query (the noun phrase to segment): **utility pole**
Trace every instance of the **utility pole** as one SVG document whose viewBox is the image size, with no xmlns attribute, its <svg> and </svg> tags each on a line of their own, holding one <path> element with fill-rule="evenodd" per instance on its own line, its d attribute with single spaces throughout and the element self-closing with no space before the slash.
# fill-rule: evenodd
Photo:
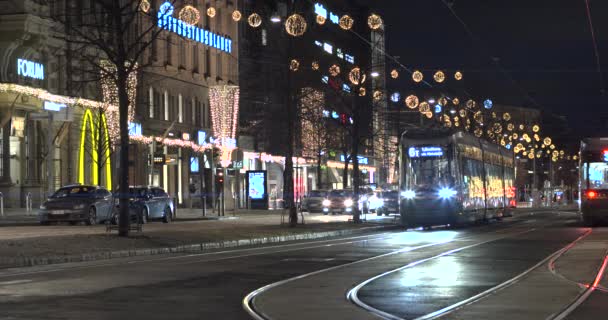
<svg viewBox="0 0 608 320">
<path fill-rule="evenodd" d="M 47 146 L 47 170 L 48 188 L 49 196 L 54 193 L 54 170 L 53 161 L 54 157 L 53 134 L 53 113 L 47 110 L 48 118 L 48 123 Z"/>
</svg>

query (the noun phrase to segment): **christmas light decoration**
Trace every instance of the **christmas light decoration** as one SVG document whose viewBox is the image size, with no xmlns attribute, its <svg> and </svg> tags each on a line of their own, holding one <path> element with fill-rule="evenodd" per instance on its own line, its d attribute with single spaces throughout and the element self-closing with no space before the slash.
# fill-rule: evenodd
<svg viewBox="0 0 608 320">
<path fill-rule="evenodd" d="M 423 79 L 423 73 L 417 70 L 412 73 L 412 80 L 417 83 L 421 82 Z"/>
<path fill-rule="evenodd" d="M 312 69 L 316 71 L 317 70 L 321 67 L 320 66 L 318 62 L 317 61 L 313 61 L 311 65 Z"/>
<path fill-rule="evenodd" d="M 538 132 L 540 131 L 540 127 L 538 125 L 534 125 L 532 128 L 533 132 L 537 133 Z"/>
<path fill-rule="evenodd" d="M 424 101 L 419 104 L 419 112 L 424 114 L 429 113 L 430 113 L 430 105 L 425 101 Z"/>
<path fill-rule="evenodd" d="M 476 107 L 476 102 L 474 100 L 470 99 L 469 99 L 466 104 L 466 106 L 470 109 L 472 109 Z"/>
<path fill-rule="evenodd" d="M 453 105 L 459 105 L 460 101 L 457 97 L 453 98 L 452 101 Z"/>
<path fill-rule="evenodd" d="M 484 102 L 484 108 L 489 109 L 491 109 L 493 107 L 493 103 L 492 100 L 488 99 L 487 98 Z"/>
<path fill-rule="evenodd" d="M 334 64 L 329 68 L 329 72 L 331 76 L 335 77 L 339 75 L 340 73 L 340 67 L 338 65 Z"/>
<path fill-rule="evenodd" d="M 355 85 L 363 84 L 364 83 L 366 79 L 366 74 L 362 73 L 360 68 L 358 67 L 354 67 L 349 73 L 349 79 L 352 84 Z"/>
<path fill-rule="evenodd" d="M 220 161 L 223 167 L 227 167 L 231 161 L 231 151 L 235 148 L 234 144 L 228 141 L 235 141 L 236 137 L 236 131 L 238 123 L 239 101 L 239 86 L 211 86 L 209 90 L 209 94 L 213 133 L 221 150 Z"/>
<path fill-rule="evenodd" d="M 483 113 L 482 115 L 481 111 L 476 111 L 473 117 L 475 121 L 479 124 L 483 124 L 484 120 Z"/>
<path fill-rule="evenodd" d="M 366 89 L 364 87 L 360 87 L 359 90 L 359 96 L 365 96 L 366 94 Z"/>
<path fill-rule="evenodd" d="M 325 17 L 321 15 L 317 15 L 316 18 L 316 20 L 317 24 L 322 25 L 324 25 L 326 21 L 326 17 Z"/>
<path fill-rule="evenodd" d="M 236 22 L 240 21 L 242 18 L 242 13 L 238 10 L 234 10 L 232 14 L 232 19 Z"/>
<path fill-rule="evenodd" d="M 112 143 L 120 143 L 119 111 L 117 107 L 111 107 L 119 105 L 118 89 L 115 80 L 117 69 L 113 63 L 107 60 L 102 60 L 100 63 L 101 68 L 100 81 L 103 97 L 104 106 L 103 109 L 106 115 L 111 139 Z M 127 91 L 129 104 L 128 107 L 128 121 L 132 122 L 134 117 L 137 89 L 137 66 L 136 64 L 127 78 Z"/>
<path fill-rule="evenodd" d="M 465 118 L 467 115 L 467 110 L 465 109 L 460 109 L 458 112 L 461 118 Z"/>
<path fill-rule="evenodd" d="M 256 28 L 260 26 L 262 22 L 262 19 L 260 15 L 256 13 L 252 13 L 248 18 L 248 23 L 251 27 Z"/>
<path fill-rule="evenodd" d="M 399 77 L 399 73 L 398 70 L 394 69 L 393 69 L 390 74 L 393 79 L 397 79 Z"/>
<path fill-rule="evenodd" d="M 294 59 L 293 58 L 290 62 L 290 67 L 289 65 L 290 70 L 295 72 L 296 71 L 299 69 L 300 64 L 298 60 Z"/>
<path fill-rule="evenodd" d="M 378 90 L 375 90 L 373 94 L 373 99 L 376 101 L 378 101 L 382 99 L 383 95 L 382 91 Z"/>
<path fill-rule="evenodd" d="M 515 127 L 514 126 L 512 123 L 508 123 L 507 128 L 508 131 L 513 131 Z"/>
<path fill-rule="evenodd" d="M 447 106 L 448 103 L 446 98 L 444 97 L 440 97 L 438 101 L 441 106 Z"/>
<path fill-rule="evenodd" d="M 544 145 L 548 146 L 551 145 L 552 141 L 553 140 L 549 137 L 545 137 L 543 141 Z"/>
<path fill-rule="evenodd" d="M 425 116 L 429 119 L 431 119 L 433 117 L 433 113 L 429 111 L 429 112 L 424 113 Z"/>
<path fill-rule="evenodd" d="M 511 119 L 511 115 L 507 112 L 503 114 L 503 120 L 505 121 L 509 121 Z"/>
<path fill-rule="evenodd" d="M 411 109 L 415 109 L 419 104 L 419 98 L 415 95 L 408 95 L 410 96 L 406 97 L 405 102 L 406 106 Z"/>
<path fill-rule="evenodd" d="M 148 13 L 151 7 L 151 5 L 149 1 L 147 0 L 141 0 L 139 7 L 142 12 L 147 13 Z"/>
<path fill-rule="evenodd" d="M 183 21 L 187 24 L 190 25 L 194 25 L 198 23 L 200 19 L 200 13 L 197 9 L 190 5 L 186 5 L 180 10 L 179 15 L 179 19 Z"/>
<path fill-rule="evenodd" d="M 306 32 L 307 26 L 306 20 L 300 15 L 298 14 L 293 14 L 287 18 L 285 22 L 285 29 L 288 34 L 292 36 L 297 37 L 301 36 Z"/>
<path fill-rule="evenodd" d="M 438 83 L 440 83 L 444 82 L 445 78 L 445 75 L 443 71 L 439 70 L 440 71 L 435 72 L 434 77 L 433 75 L 434 80 Z"/>
<path fill-rule="evenodd" d="M 549 146 L 551 150 L 555 149 L 556 148 L 554 144 L 552 144 Z"/>
<path fill-rule="evenodd" d="M 535 133 L 534 136 L 533 135 L 535 141 L 540 141 L 540 136 L 539 135 Z"/>
<path fill-rule="evenodd" d="M 368 18 L 367 22 L 370 29 L 375 30 L 376 30 L 382 27 L 383 23 L 383 21 L 381 17 L 379 15 L 375 14 L 371 14 Z"/>
<path fill-rule="evenodd" d="M 354 23 L 354 21 L 351 17 L 347 15 L 343 15 L 340 19 L 339 22 L 339 26 L 344 30 L 350 30 L 352 27 Z"/>
<path fill-rule="evenodd" d="M 206 12 L 207 14 L 207 16 L 211 17 L 209 18 L 214 18 L 216 14 L 216 9 L 213 7 L 209 7 Z"/>
<path fill-rule="evenodd" d="M 476 128 L 474 132 L 474 133 L 476 137 L 481 137 L 483 135 L 483 131 L 479 128 Z"/>
<path fill-rule="evenodd" d="M 499 134 L 501 133 L 503 129 L 501 124 L 499 123 L 494 123 L 493 125 L 493 129 L 495 133 Z"/>
<path fill-rule="evenodd" d="M 454 75 L 455 80 L 462 80 L 463 76 L 462 72 L 458 71 L 456 71 Z"/>
<path fill-rule="evenodd" d="M 308 87 L 301 89 L 301 98 L 299 102 L 299 110 L 301 110 L 302 117 L 301 122 L 301 132 L 302 154 L 303 156 L 312 158 L 318 156 L 319 151 L 324 149 L 328 132 L 323 120 L 323 108 L 325 100 L 324 92 Z"/>
<path fill-rule="evenodd" d="M 69 105 L 76 105 L 88 108 L 106 108 L 106 104 L 96 101 L 86 99 L 69 97 L 53 94 L 43 89 L 36 88 L 10 83 L 0 83 L 0 92 L 4 92 L 22 94 L 35 97 L 42 100 L 58 103 Z M 109 110 L 117 110 L 117 106 L 107 106 Z"/>
</svg>

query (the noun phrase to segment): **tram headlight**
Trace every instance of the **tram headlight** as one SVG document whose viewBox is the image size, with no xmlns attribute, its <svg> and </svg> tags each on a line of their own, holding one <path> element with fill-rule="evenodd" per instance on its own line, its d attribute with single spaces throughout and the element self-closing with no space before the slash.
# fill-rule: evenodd
<svg viewBox="0 0 608 320">
<path fill-rule="evenodd" d="M 406 190 L 401 192 L 401 196 L 406 199 L 411 199 L 415 198 L 416 194 L 415 191 L 411 190 Z"/>
<path fill-rule="evenodd" d="M 348 199 L 344 200 L 344 206 L 347 207 L 352 207 L 353 205 L 353 200 L 351 199 Z"/>
<path fill-rule="evenodd" d="M 325 199 L 322 201 L 322 205 L 325 207 L 329 207 L 331 203 L 331 201 L 327 199 Z"/>
<path fill-rule="evenodd" d="M 451 198 L 455 196 L 457 192 L 454 189 L 446 187 L 444 187 L 440 189 L 438 193 L 438 196 L 443 199 L 447 199 Z"/>
</svg>

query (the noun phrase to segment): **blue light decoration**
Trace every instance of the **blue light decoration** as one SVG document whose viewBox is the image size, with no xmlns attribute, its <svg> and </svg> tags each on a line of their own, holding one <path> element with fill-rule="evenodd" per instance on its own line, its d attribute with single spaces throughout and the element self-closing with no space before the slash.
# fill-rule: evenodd
<svg viewBox="0 0 608 320">
<path fill-rule="evenodd" d="M 506 147 L 506 149 L 510 150 L 511 148 L 511 144 L 508 144 L 504 147 Z"/>
<path fill-rule="evenodd" d="M 392 94 L 390 98 L 392 102 L 399 102 L 399 101 L 401 97 L 399 92 L 396 92 Z"/>
<path fill-rule="evenodd" d="M 408 154 L 410 158 L 433 157 L 441 157 L 444 155 L 444 151 L 442 147 L 438 146 L 429 146 L 417 147 L 413 146 L 408 148 Z"/>
<path fill-rule="evenodd" d="M 39 63 L 19 58 L 17 61 L 17 74 L 21 76 L 40 80 L 44 80 L 44 65 Z"/>
<path fill-rule="evenodd" d="M 190 171 L 193 173 L 195 173 L 199 172 L 199 161 L 198 157 L 190 157 Z"/>
<path fill-rule="evenodd" d="M 369 159 L 366 157 L 362 156 L 358 156 L 358 163 L 361 164 L 365 164 L 365 165 L 369 164 Z M 346 157 L 342 154 L 341 156 L 340 154 L 340 160 L 341 162 L 345 162 L 346 161 Z M 351 160 L 352 162 L 352 159 Z"/>
<path fill-rule="evenodd" d="M 197 133 L 197 143 L 198 145 L 202 145 L 206 143 L 207 135 L 205 131 L 201 130 L 200 129 Z"/>
<path fill-rule="evenodd" d="M 335 24 L 339 24 L 339 17 L 338 15 L 328 11 L 323 5 L 319 3 L 315 3 L 314 8 L 315 6 L 315 14 L 316 14 L 330 20 L 331 22 Z"/>
<path fill-rule="evenodd" d="M 141 136 L 142 134 L 142 126 L 140 123 L 134 122 L 129 122 L 128 124 L 128 128 L 129 136 Z"/>
<path fill-rule="evenodd" d="M 442 106 L 440 104 L 436 104 L 434 108 L 434 112 L 437 113 L 441 113 L 442 111 Z"/>
<path fill-rule="evenodd" d="M 337 119 L 339 118 L 339 114 L 337 112 L 333 111 L 331 114 L 331 115 L 333 119 Z"/>
<path fill-rule="evenodd" d="M 328 110 L 323 110 L 323 117 L 328 118 L 330 117 L 330 111 Z"/>
<path fill-rule="evenodd" d="M 326 75 L 321 77 L 323 78 L 321 79 L 323 83 L 328 84 L 329 80 L 329 77 Z"/>
<path fill-rule="evenodd" d="M 493 107 L 493 103 L 492 100 L 488 99 L 487 98 L 484 102 L 484 108 L 489 109 L 491 109 Z"/>
<path fill-rule="evenodd" d="M 161 28 L 172 32 L 189 39 L 228 53 L 232 53 L 232 40 L 209 31 L 186 23 L 183 21 L 172 17 L 174 9 L 173 5 L 167 1 L 160 6 L 157 16 L 157 26 Z"/>
<path fill-rule="evenodd" d="M 348 93 L 352 92 L 351 91 L 350 85 L 349 87 L 347 84 L 343 84 L 343 89 L 342 87 L 343 91 L 344 91 Z"/>
<path fill-rule="evenodd" d="M 58 103 L 50 101 L 44 101 L 43 109 L 49 111 L 59 111 L 64 108 L 67 108 L 67 105 L 62 103 Z"/>
</svg>

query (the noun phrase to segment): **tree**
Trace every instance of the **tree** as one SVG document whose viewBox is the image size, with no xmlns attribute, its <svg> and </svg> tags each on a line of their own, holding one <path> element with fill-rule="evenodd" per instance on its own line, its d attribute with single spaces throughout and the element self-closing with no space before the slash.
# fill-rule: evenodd
<svg viewBox="0 0 608 320">
<path fill-rule="evenodd" d="M 302 157 L 316 158 L 316 171 L 317 175 L 316 188 L 320 189 L 322 185 L 321 176 L 322 162 L 323 156 L 327 151 L 328 143 L 330 139 L 328 126 L 323 115 L 323 106 L 325 101 L 323 92 L 317 89 L 306 87 L 301 90 L 301 95 L 299 101 L 299 116 L 301 123 L 302 151 Z"/>
<path fill-rule="evenodd" d="M 128 197 L 127 191 L 129 186 L 128 176 L 129 156 L 129 107 L 132 102 L 129 89 L 133 85 L 130 80 L 137 71 L 138 67 L 142 67 L 142 56 L 146 49 L 156 40 L 162 29 L 157 27 L 154 18 L 158 13 L 152 8 L 147 0 L 132 1 L 128 0 L 92 0 L 88 1 L 66 0 L 64 8 L 59 8 L 51 14 L 51 18 L 59 23 L 67 46 L 72 55 L 81 57 L 92 67 L 92 71 L 105 77 L 112 85 L 115 90 L 113 94 L 118 112 L 117 119 L 109 120 L 117 122 L 116 129 L 118 138 L 116 142 L 119 154 L 119 181 L 118 185 L 120 213 L 119 224 L 119 236 L 128 236 L 129 232 Z"/>
</svg>

